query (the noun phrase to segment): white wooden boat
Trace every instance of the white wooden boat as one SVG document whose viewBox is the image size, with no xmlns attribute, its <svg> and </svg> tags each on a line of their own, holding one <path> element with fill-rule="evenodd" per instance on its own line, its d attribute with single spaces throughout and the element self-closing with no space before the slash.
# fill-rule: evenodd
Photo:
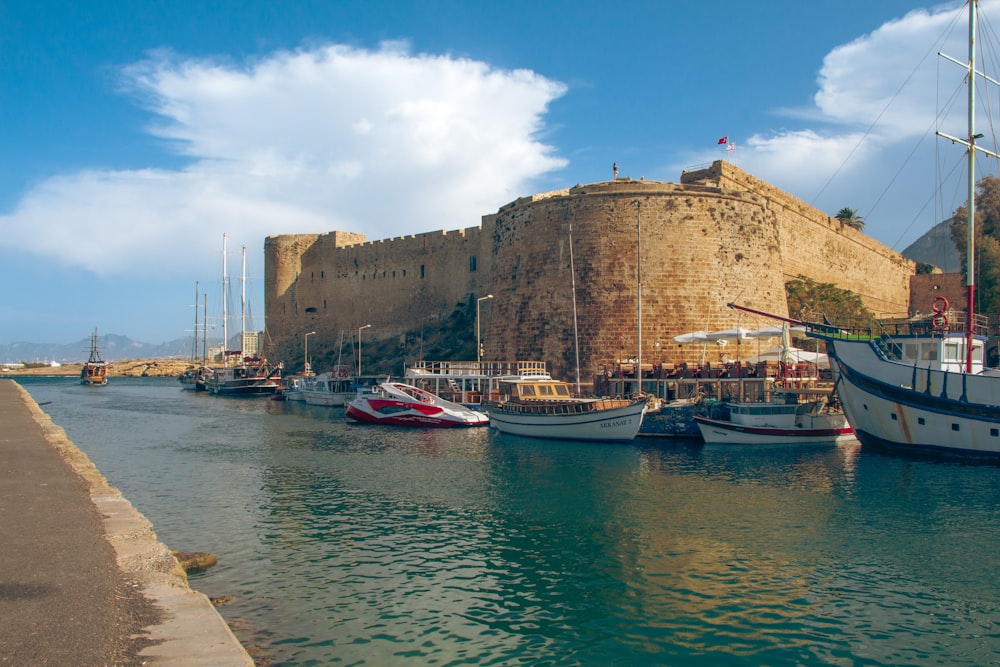
<svg viewBox="0 0 1000 667">
<path fill-rule="evenodd" d="M 355 398 L 347 405 L 346 416 L 354 421 L 402 426 L 433 427 L 462 427 L 485 426 L 489 423 L 486 414 L 446 400 L 412 385 L 398 382 L 385 381 L 375 386 L 358 388 Z"/>
<path fill-rule="evenodd" d="M 499 383 L 499 400 L 485 401 L 484 406 L 490 420 L 490 425 L 501 432 L 522 436 L 553 439 L 598 441 L 630 441 L 636 437 L 648 407 L 646 399 L 573 398 L 567 383 L 555 380 L 547 375 L 502 378 Z"/>
<path fill-rule="evenodd" d="M 853 431 L 842 409 L 830 401 L 829 392 L 814 390 L 776 391 L 770 401 L 740 402 L 726 402 L 717 406 L 717 412 L 710 416 L 697 415 L 693 418 L 706 444 L 779 444 L 836 443 L 856 440 Z"/>
<path fill-rule="evenodd" d="M 280 392 L 286 401 L 301 402 L 305 402 L 305 390 L 312 386 L 315 381 L 316 376 L 310 373 L 298 373 L 291 376 L 285 376 L 283 380 L 283 385 Z"/>
<path fill-rule="evenodd" d="M 956 313 L 944 297 L 935 298 L 934 313 L 922 321 L 880 322 L 877 328 L 852 329 L 810 324 L 808 334 L 826 342 L 843 408 L 862 445 L 881 445 L 895 448 L 1000 455 L 1000 371 L 984 367 L 986 320 L 975 311 L 976 241 L 976 209 L 975 154 L 982 153 L 998 159 L 1000 155 L 975 144 L 985 135 L 976 133 L 974 109 L 968 109 L 968 127 L 963 137 L 937 134 L 967 148 L 968 196 L 966 203 L 966 309 Z M 970 102 L 976 99 L 975 83 L 978 78 L 994 85 L 995 81 L 976 71 L 975 42 L 978 0 L 969 1 L 969 61 L 961 63 Z"/>
<path fill-rule="evenodd" d="M 308 386 L 304 387 L 301 393 L 305 402 L 310 405 L 333 407 L 344 407 L 357 393 L 357 386 L 345 366 L 336 370 L 322 373 L 316 376 Z"/>
</svg>

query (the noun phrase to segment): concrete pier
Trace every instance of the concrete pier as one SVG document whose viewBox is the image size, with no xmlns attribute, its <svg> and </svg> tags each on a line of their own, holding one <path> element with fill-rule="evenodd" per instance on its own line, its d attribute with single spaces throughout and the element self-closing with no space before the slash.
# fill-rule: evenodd
<svg viewBox="0 0 1000 667">
<path fill-rule="evenodd" d="M 165 545 L 158 541 L 151 524 L 105 479 L 89 460 L 47 416 L 24 389 L 9 379 L 0 382 L 0 665 L 170 665 L 228 667 L 254 664 L 207 597 L 190 589 L 185 574 Z"/>
</svg>

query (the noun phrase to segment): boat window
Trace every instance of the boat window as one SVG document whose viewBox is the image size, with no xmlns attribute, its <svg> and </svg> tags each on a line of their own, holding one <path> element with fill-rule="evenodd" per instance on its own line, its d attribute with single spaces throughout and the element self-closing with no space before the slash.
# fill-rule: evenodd
<svg viewBox="0 0 1000 667">
<path fill-rule="evenodd" d="M 557 395 L 569 397 L 569 390 L 567 386 L 563 385 L 558 385 L 555 387 Z"/>
<path fill-rule="evenodd" d="M 961 361 L 963 357 L 960 350 L 960 346 L 955 343 L 946 343 L 944 348 L 945 356 L 944 361 Z"/>
<path fill-rule="evenodd" d="M 535 396 L 535 387 L 528 385 L 520 385 L 519 389 L 522 396 Z"/>
<path fill-rule="evenodd" d="M 906 343 L 904 347 L 904 355 L 906 359 L 914 360 L 919 358 L 918 355 L 918 351 L 919 347 L 918 344 L 914 342 L 915 343 Z"/>
<path fill-rule="evenodd" d="M 922 346 L 920 359 L 927 361 L 938 361 L 938 349 L 936 344 L 926 344 Z"/>
<path fill-rule="evenodd" d="M 540 395 L 545 396 L 552 396 L 554 392 L 553 391 L 553 387 L 550 385 L 539 385 L 539 391 Z"/>
</svg>

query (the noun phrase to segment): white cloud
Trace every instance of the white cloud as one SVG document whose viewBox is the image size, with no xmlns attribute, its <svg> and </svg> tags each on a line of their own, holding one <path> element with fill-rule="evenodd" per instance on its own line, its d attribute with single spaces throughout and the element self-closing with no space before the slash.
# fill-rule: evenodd
<svg viewBox="0 0 1000 667">
<path fill-rule="evenodd" d="M 810 108 L 778 111 L 783 118 L 798 122 L 799 128 L 756 132 L 739 144 L 731 156 L 740 167 L 830 213 L 846 205 L 860 210 L 867 218 L 866 232 L 900 250 L 962 202 L 956 199 L 933 206 L 935 182 L 935 148 L 949 164 L 962 159 L 962 147 L 954 148 L 934 135 L 936 129 L 959 136 L 965 135 L 965 90 L 962 67 L 937 56 L 939 51 L 963 62 L 967 56 L 967 11 L 964 3 L 953 3 L 929 10 L 916 10 L 827 53 L 817 74 L 817 90 Z M 1000 14 L 1000 0 L 985 0 L 980 7 L 984 15 Z M 704 162 L 721 157 L 719 151 L 688 157 L 688 162 Z"/>
<path fill-rule="evenodd" d="M 123 70 L 126 85 L 157 117 L 149 130 L 192 161 L 181 170 L 91 171 L 52 178 L 26 193 L 11 215 L 0 217 L 4 245 L 106 275 L 142 271 L 145 275 L 190 276 L 206 270 L 202 263 L 218 251 L 223 231 L 236 243 L 261 244 L 267 235 L 345 230 L 363 232 L 373 239 L 417 232 L 473 226 L 509 199 L 508 192 L 523 192 L 531 179 L 566 164 L 539 138 L 548 104 L 565 92 L 565 86 L 528 71 L 500 71 L 480 62 L 440 56 L 410 55 L 399 42 L 371 51 L 333 45 L 274 54 L 248 65 L 189 60 L 163 54 Z"/>
</svg>

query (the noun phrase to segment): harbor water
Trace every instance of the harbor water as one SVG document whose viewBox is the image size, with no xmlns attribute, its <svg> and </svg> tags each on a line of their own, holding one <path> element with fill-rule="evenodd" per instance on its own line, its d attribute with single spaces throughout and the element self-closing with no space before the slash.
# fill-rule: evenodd
<svg viewBox="0 0 1000 667">
<path fill-rule="evenodd" d="M 106 387 L 83 387 L 74 377 L 18 380 L 108 479 L 153 523 L 159 539 L 173 550 L 213 552 L 220 564 L 191 578 L 191 586 L 211 597 L 232 598 L 218 610 L 262 663 L 273 665 L 983 665 L 1000 663 L 1000 580 L 995 559 L 1000 551 L 1000 465 L 993 461 L 922 457 L 843 446 L 708 447 L 697 442 L 642 438 L 628 445 L 545 441 L 504 436 L 490 429 L 406 429 L 349 423 L 342 410 L 257 399 L 225 399 L 182 390 L 177 380 L 112 378 Z"/>
</svg>

